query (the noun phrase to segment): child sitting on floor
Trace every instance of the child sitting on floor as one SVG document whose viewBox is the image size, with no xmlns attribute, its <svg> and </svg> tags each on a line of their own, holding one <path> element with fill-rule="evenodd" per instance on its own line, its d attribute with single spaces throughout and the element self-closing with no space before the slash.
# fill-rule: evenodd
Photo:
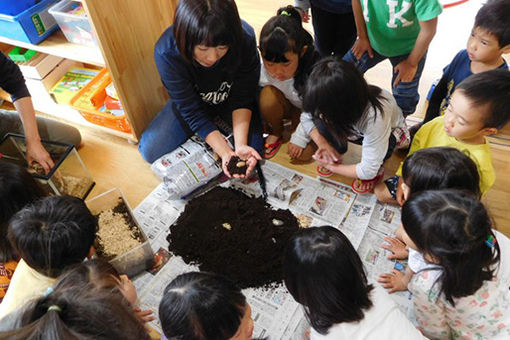
<svg viewBox="0 0 510 340">
<path fill-rule="evenodd" d="M 180 275 L 166 286 L 159 308 L 159 315 L 164 335 L 169 340 L 179 339 L 194 340 L 250 340 L 254 329 L 250 306 L 247 302 L 245 297 L 239 288 L 229 280 L 218 274 L 203 272 L 193 272 Z"/>
<path fill-rule="evenodd" d="M 38 199 L 44 197 L 45 195 L 38 183 L 35 180 L 23 167 L 6 161 L 0 160 L 0 203 L 1 207 L 0 212 L 0 304 L 5 295 L 19 260 L 19 255 L 17 254 L 7 238 L 8 227 L 8 223 L 12 216 L 28 204 L 32 203 Z"/>
<path fill-rule="evenodd" d="M 489 143 L 485 137 L 496 133 L 510 120 L 510 72 L 503 70 L 493 70 L 473 75 L 463 81 L 457 88 L 452 97 L 447 110 L 444 116 L 438 117 L 424 125 L 419 129 L 414 138 L 409 152 L 409 156 L 418 150 L 438 146 L 450 146 L 467 152 L 477 165 L 480 177 L 480 190 L 483 196 L 495 182 L 495 177 Z M 399 168 L 397 176 L 389 178 L 383 183 L 378 184 L 375 189 L 378 200 L 382 202 L 403 204 L 401 169 Z"/>
<path fill-rule="evenodd" d="M 320 57 L 314 48 L 312 36 L 302 26 L 300 13 L 293 7 L 288 6 L 279 9 L 276 16 L 272 17 L 263 27 L 260 36 L 260 44 L 259 49 L 261 53 L 263 63 L 260 76 L 259 85 L 263 87 L 260 94 L 259 103 L 261 115 L 268 124 L 271 130 L 266 140 L 264 158 L 269 159 L 275 155 L 282 143 L 283 119 L 290 119 L 292 131 L 302 127 L 298 126 L 302 109 L 302 96 L 305 83 L 313 65 Z M 293 135 L 288 147 L 288 152 L 292 160 L 298 160 L 309 161 L 315 150 L 314 145 L 307 146 L 307 141 L 302 141 Z"/>
<path fill-rule="evenodd" d="M 510 339 L 510 295 L 508 289 L 508 283 L 510 240 L 492 229 L 491 219 L 483 205 L 478 198 L 469 193 L 450 189 L 435 191 L 423 191 L 412 195 L 402 208 L 402 221 L 405 231 L 403 237 L 407 246 L 422 254 L 425 263 L 412 278 L 409 284 L 409 290 L 412 294 L 417 319 L 426 336 L 432 339 Z"/>
<path fill-rule="evenodd" d="M 302 113 L 301 120 L 304 134 L 302 138 L 312 139 L 319 148 L 313 156 L 319 165 L 319 173 L 327 175 L 333 173 L 356 179 L 353 183 L 353 189 L 359 192 L 366 192 L 371 190 L 375 184 L 382 176 L 381 167 L 385 159 L 390 157 L 395 148 L 407 147 L 409 143 L 409 136 L 403 115 L 390 93 L 373 85 L 368 85 L 362 75 L 353 64 L 346 62 L 334 57 L 329 57 L 322 60 L 315 65 L 307 82 L 303 97 L 303 110 L 312 114 Z M 342 156 L 347 150 L 347 144 L 348 140 L 362 144 L 361 162 L 357 164 L 342 164 Z"/>
<path fill-rule="evenodd" d="M 324 226 L 299 230 L 290 240 L 284 253 L 283 262 L 283 276 L 286 287 L 297 302 L 303 305 L 306 316 L 312 327 L 311 340 L 328 339 L 370 340 L 389 339 L 425 339 L 418 329 L 414 327 L 384 290 L 368 283 L 361 259 L 345 235 L 337 229 L 330 226 Z"/>
<path fill-rule="evenodd" d="M 130 339 L 134 340 L 145 339 L 150 339 L 141 322 L 151 320 L 138 317 L 133 310 L 133 305 L 136 301 L 136 292 L 131 282 L 119 274 L 108 262 L 93 260 L 86 261 L 62 275 L 54 287 L 48 288 L 44 295 L 1 320 L 0 333 L 0 338 L 17 339 L 71 339 L 119 340 Z"/>
<path fill-rule="evenodd" d="M 77 198 L 69 196 L 56 196 L 45 198 L 19 211 L 10 221 L 8 232 L 8 237 L 15 251 L 21 258 L 12 279 L 8 290 L 0 307 L 0 319 L 33 298 L 41 296 L 48 287 L 52 286 L 58 276 L 69 266 L 82 262 L 87 256 L 91 256 L 93 251 L 93 244 L 97 227 L 97 220 L 90 212 L 83 201 Z"/>
<path fill-rule="evenodd" d="M 508 19 L 510 16 L 510 3 L 506 0 L 490 0 L 481 7 L 476 16 L 474 25 L 467 43 L 467 48 L 459 52 L 454 58 L 449 65 L 444 68 L 442 77 L 432 92 L 424 120 L 415 129 L 419 128 L 423 124 L 444 113 L 448 107 L 452 94 L 459 83 L 470 75 L 494 69 L 508 69 L 508 65 L 503 58 L 502 54 L 510 52 L 510 30 L 508 30 Z"/>
</svg>

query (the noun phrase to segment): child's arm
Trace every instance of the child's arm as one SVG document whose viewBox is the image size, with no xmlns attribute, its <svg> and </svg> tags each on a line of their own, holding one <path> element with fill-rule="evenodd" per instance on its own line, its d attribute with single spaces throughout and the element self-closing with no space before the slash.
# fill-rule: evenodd
<svg viewBox="0 0 510 340">
<path fill-rule="evenodd" d="M 352 0 L 352 7 L 355 20 L 356 27 L 357 33 L 358 38 L 357 39 L 352 47 L 352 51 L 358 61 L 364 53 L 368 51 L 370 58 L 373 58 L 373 52 L 368 36 L 367 32 L 366 25 L 360 0 Z"/>
<path fill-rule="evenodd" d="M 448 91 L 448 81 L 444 73 L 442 77 L 435 87 L 428 104 L 427 110 L 424 117 L 423 124 L 431 120 L 440 115 L 441 103 L 446 98 Z"/>
<path fill-rule="evenodd" d="M 328 142 L 326 138 L 322 136 L 317 128 L 313 128 L 310 133 L 310 136 L 317 146 L 318 148 L 313 158 L 320 164 L 329 166 L 333 164 L 340 163 L 342 159 L 342 155 Z"/>
<path fill-rule="evenodd" d="M 393 85 L 395 88 L 401 81 L 406 82 L 411 82 L 416 73 L 419 62 L 426 52 L 436 32 L 438 17 L 425 21 L 420 21 L 420 32 L 418 36 L 413 49 L 406 60 L 401 62 L 394 67 L 394 72 L 398 74 Z"/>
<path fill-rule="evenodd" d="M 410 268 L 408 267 L 404 273 L 403 273 L 396 269 L 392 269 L 392 273 L 386 273 L 379 276 L 378 282 L 381 283 L 386 290 L 387 288 L 389 293 L 391 293 L 399 291 L 403 291 L 407 290 L 408 285 L 410 281 L 414 274 Z"/>
<path fill-rule="evenodd" d="M 404 242 L 403 242 L 398 238 L 397 234 L 395 238 L 387 236 L 384 238 L 387 243 L 382 243 L 381 248 L 391 251 L 392 253 L 387 257 L 389 260 L 404 259 L 408 258 L 409 254 L 409 252 Z"/>
<path fill-rule="evenodd" d="M 235 153 L 242 159 L 248 160 L 247 161 L 248 168 L 245 176 L 248 177 L 251 172 L 255 167 L 258 160 L 261 160 L 261 157 L 255 149 L 248 145 L 248 134 L 250 126 L 250 122 L 252 113 L 250 109 L 240 108 L 233 111 L 232 116 L 232 120 L 233 130 L 235 145 Z"/>
</svg>

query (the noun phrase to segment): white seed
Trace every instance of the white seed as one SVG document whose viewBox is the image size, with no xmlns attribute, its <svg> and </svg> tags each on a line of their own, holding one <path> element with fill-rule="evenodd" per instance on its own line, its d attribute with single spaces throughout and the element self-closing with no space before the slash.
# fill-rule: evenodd
<svg viewBox="0 0 510 340">
<path fill-rule="evenodd" d="M 243 167 L 247 164 L 246 163 L 245 161 L 240 161 L 236 163 L 236 166 L 239 168 Z"/>
<path fill-rule="evenodd" d="M 222 227 L 228 230 L 231 230 L 232 228 L 230 224 L 228 223 L 224 223 L 223 222 Z"/>
<path fill-rule="evenodd" d="M 272 221 L 273 225 L 278 226 L 280 226 L 284 224 L 284 222 L 280 220 L 276 219 L 272 219 Z"/>
<path fill-rule="evenodd" d="M 276 239 L 274 238 L 272 238 L 272 242 L 276 244 Z"/>
</svg>

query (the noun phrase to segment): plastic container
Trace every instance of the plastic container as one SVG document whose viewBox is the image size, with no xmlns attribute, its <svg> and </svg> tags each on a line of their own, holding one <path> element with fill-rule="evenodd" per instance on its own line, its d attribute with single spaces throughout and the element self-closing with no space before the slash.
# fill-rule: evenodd
<svg viewBox="0 0 510 340">
<path fill-rule="evenodd" d="M 77 197 L 81 199 L 85 199 L 92 189 L 95 184 L 92 177 L 80 157 L 78 153 L 73 145 L 56 142 L 46 141 L 42 141 L 43 145 L 53 159 L 55 165 L 47 175 L 41 168 L 29 167 L 26 160 L 26 144 L 24 136 L 15 134 L 7 133 L 0 143 L 0 159 L 20 165 L 26 168 L 41 184 L 44 190 L 50 195 L 69 195 Z"/>
<path fill-rule="evenodd" d="M 0 14 L 4 14 L 13 16 L 18 14 L 33 6 L 37 3 L 37 0 L 0 0 Z"/>
<path fill-rule="evenodd" d="M 86 14 L 81 15 L 70 13 L 78 6 L 82 6 L 80 1 L 63 0 L 49 9 L 49 13 L 54 17 L 68 41 L 73 43 L 91 46 L 98 46 L 97 39 Z"/>
<path fill-rule="evenodd" d="M 117 207 L 121 202 L 125 204 L 130 215 L 143 239 L 143 243 L 110 260 L 110 263 L 116 268 L 118 272 L 125 274 L 131 277 L 143 271 L 152 267 L 154 260 L 154 254 L 150 244 L 143 230 L 139 225 L 132 211 L 119 188 L 114 188 L 106 192 L 87 201 L 86 202 L 87 206 L 93 215 L 97 215 L 106 210 Z M 101 224 L 98 228 L 102 228 Z"/>
<path fill-rule="evenodd" d="M 117 116 L 113 114 L 105 112 L 102 112 L 106 96 L 106 88 L 112 81 L 108 72 L 105 68 L 91 81 L 83 88 L 71 99 L 70 104 L 73 108 L 77 109 L 86 120 L 95 124 L 103 126 L 124 132 L 129 133 L 131 132 L 131 128 L 124 114 Z"/>
<path fill-rule="evenodd" d="M 12 61 L 17 62 L 26 62 L 32 59 L 37 52 L 35 50 L 27 49 L 19 47 L 14 47 L 8 54 L 9 57 Z"/>
<path fill-rule="evenodd" d="M 41 0 L 39 3 L 15 15 L 0 14 L 0 35 L 8 38 L 28 43 L 37 44 L 42 41 L 51 34 L 58 28 L 57 24 L 54 18 L 48 11 L 51 6 L 57 2 L 57 0 Z M 12 4 L 20 0 L 11 0 Z"/>
</svg>

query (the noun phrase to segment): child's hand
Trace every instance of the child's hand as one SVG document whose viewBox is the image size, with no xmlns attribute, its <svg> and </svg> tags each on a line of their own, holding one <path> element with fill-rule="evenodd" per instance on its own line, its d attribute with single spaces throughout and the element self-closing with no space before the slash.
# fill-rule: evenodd
<svg viewBox="0 0 510 340">
<path fill-rule="evenodd" d="M 392 252 L 392 254 L 387 257 L 390 260 L 400 259 L 404 259 L 408 258 L 409 254 L 409 252 L 404 242 L 396 238 L 386 236 L 384 239 L 388 244 L 383 243 L 380 247 L 384 249 L 388 250 Z"/>
<path fill-rule="evenodd" d="M 351 49 L 353 53 L 357 60 L 359 60 L 366 51 L 371 59 L 374 57 L 372 48 L 368 38 L 358 38 L 355 42 Z"/>
<path fill-rule="evenodd" d="M 259 154 L 256 150 L 251 147 L 247 145 L 243 145 L 239 147 L 236 147 L 235 154 L 242 159 L 245 159 L 247 163 L 247 170 L 245 175 L 234 175 L 234 177 L 241 177 L 239 178 L 249 177 L 250 174 L 254 169 L 257 163 L 257 161 L 262 160 L 261 156 Z"/>
<path fill-rule="evenodd" d="M 31 165 L 34 161 L 43 167 L 45 174 L 48 174 L 50 170 L 54 167 L 54 163 L 51 157 L 40 141 L 35 141 L 31 142 L 27 141 L 26 159 L 28 164 Z"/>
<path fill-rule="evenodd" d="M 291 159 L 293 159 L 293 160 L 298 158 L 302 155 L 304 148 L 302 148 L 294 144 L 289 142 L 287 152 Z"/>
<path fill-rule="evenodd" d="M 401 81 L 404 82 L 411 82 L 413 79 L 416 73 L 417 69 L 417 65 L 413 65 L 406 59 L 401 62 L 394 67 L 394 73 L 397 73 L 397 76 L 393 84 L 393 87 L 396 87 Z"/>
<path fill-rule="evenodd" d="M 222 164 L 222 169 L 225 174 L 228 178 L 231 178 L 232 176 L 228 170 L 228 163 L 229 163 L 231 158 L 236 155 L 234 151 L 233 150 L 229 150 L 229 151 L 222 155 L 221 154 Z"/>
<path fill-rule="evenodd" d="M 342 160 L 342 155 L 333 147 L 328 143 L 325 143 L 319 146 L 319 147 L 313 156 L 313 157 L 318 163 L 322 163 L 327 165 L 339 164 Z"/>
<path fill-rule="evenodd" d="M 388 289 L 388 293 L 391 293 L 399 291 L 403 291 L 407 290 L 408 281 L 407 283 L 405 278 L 405 274 L 393 268 L 392 273 L 381 274 L 376 282 L 382 283 L 382 286 L 386 289 Z"/>
<path fill-rule="evenodd" d="M 303 22 L 306 23 L 308 23 L 310 20 L 310 15 L 308 10 L 306 10 L 306 11 L 298 7 L 295 7 L 295 8 L 299 13 Z"/>
<path fill-rule="evenodd" d="M 153 311 L 149 310 L 142 310 L 138 307 L 135 307 L 134 310 L 135 314 L 139 320 L 143 323 L 151 322 L 151 321 L 155 320 L 155 317 L 153 315 Z"/>
</svg>

